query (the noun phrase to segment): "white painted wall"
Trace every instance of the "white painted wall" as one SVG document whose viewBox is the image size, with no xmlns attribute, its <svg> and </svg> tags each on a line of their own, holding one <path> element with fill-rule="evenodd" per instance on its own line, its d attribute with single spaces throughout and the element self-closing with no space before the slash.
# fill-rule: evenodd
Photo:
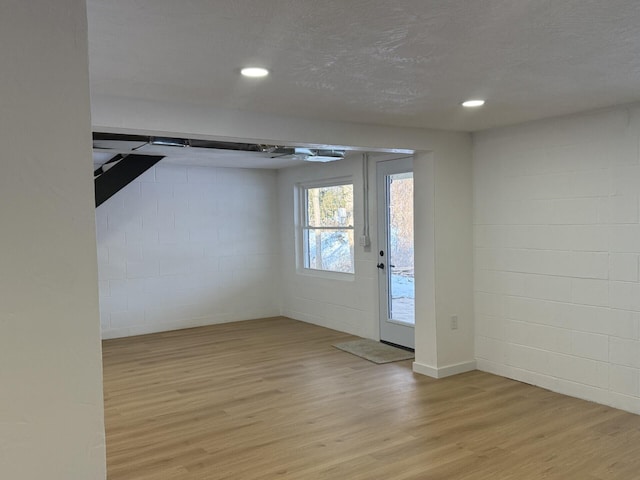
<svg viewBox="0 0 640 480">
<path fill-rule="evenodd" d="M 473 296 L 473 230 L 472 160 L 472 146 L 470 138 L 468 142 L 452 142 L 434 155 L 435 163 L 434 179 L 435 191 L 435 273 L 437 282 L 435 288 L 437 324 L 438 352 L 438 366 L 440 370 L 446 369 L 463 371 L 475 368 L 473 347 L 474 343 Z M 458 316 L 458 330 L 451 330 L 451 315 Z"/>
<path fill-rule="evenodd" d="M 475 134 L 474 179 L 476 352 L 479 368 L 564 393 L 640 413 L 640 287 L 638 269 L 640 250 L 639 200 L 640 188 L 639 140 L 640 134 L 640 106 L 631 106 Z"/>
<path fill-rule="evenodd" d="M 201 167 L 165 164 L 162 161 L 96 209 L 98 240 L 101 320 L 104 339 L 225 322 L 280 315 L 279 273 L 280 269 L 276 170 Z"/>
<path fill-rule="evenodd" d="M 304 273 L 297 268 L 296 230 L 299 218 L 295 208 L 296 184 L 342 177 L 351 177 L 354 185 L 354 221 L 356 244 L 363 227 L 363 196 L 362 155 L 352 154 L 342 161 L 322 164 L 305 164 L 299 167 L 281 170 L 278 179 L 282 267 L 282 314 L 288 317 L 368 338 L 379 339 L 376 254 L 376 242 L 375 159 L 369 160 L 373 170 L 370 174 L 370 230 L 374 247 L 366 248 L 355 245 L 355 274 L 329 278 L 322 273 Z"/>
<path fill-rule="evenodd" d="M 0 6 L 0 140 L 3 156 L 0 177 L 0 392 L 0 479 L 38 480 L 101 479 L 106 478 L 103 416 L 101 354 L 98 309 L 97 273 L 91 156 L 86 18 L 84 1 L 6 0 Z"/>
<path fill-rule="evenodd" d="M 423 345 L 422 349 L 416 349 L 414 371 L 439 378 L 475 369 L 474 350 L 472 212 L 472 171 L 470 139 L 459 139 L 451 142 L 442 142 L 437 150 L 430 153 L 417 153 L 414 162 L 415 196 L 416 285 L 416 344 Z M 451 319 L 454 315 L 458 317 L 458 330 L 451 329 Z"/>
</svg>

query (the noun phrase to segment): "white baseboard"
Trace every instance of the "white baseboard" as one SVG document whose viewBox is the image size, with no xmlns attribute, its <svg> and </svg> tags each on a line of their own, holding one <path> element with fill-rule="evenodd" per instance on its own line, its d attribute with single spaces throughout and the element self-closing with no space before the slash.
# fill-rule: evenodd
<svg viewBox="0 0 640 480">
<path fill-rule="evenodd" d="M 475 360 L 441 367 L 434 367 L 416 362 L 413 363 L 413 372 L 439 379 L 475 370 L 476 368 L 476 363 Z"/>
</svg>

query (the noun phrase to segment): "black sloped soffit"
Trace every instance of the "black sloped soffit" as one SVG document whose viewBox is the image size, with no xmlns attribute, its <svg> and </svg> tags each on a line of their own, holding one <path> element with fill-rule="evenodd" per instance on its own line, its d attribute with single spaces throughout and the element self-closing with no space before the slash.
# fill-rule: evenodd
<svg viewBox="0 0 640 480">
<path fill-rule="evenodd" d="M 95 187 L 95 199 L 96 207 L 99 206 L 143 173 L 159 162 L 165 156 L 145 155 L 131 154 L 125 156 L 112 167 L 94 179 Z"/>
</svg>

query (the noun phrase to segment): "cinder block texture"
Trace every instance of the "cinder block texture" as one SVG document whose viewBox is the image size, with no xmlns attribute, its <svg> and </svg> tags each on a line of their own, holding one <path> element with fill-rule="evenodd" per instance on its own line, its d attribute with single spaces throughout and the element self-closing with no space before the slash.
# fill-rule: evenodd
<svg viewBox="0 0 640 480">
<path fill-rule="evenodd" d="M 161 162 L 96 209 L 98 237 L 101 321 L 104 339 L 224 322 L 279 315 L 280 311 L 279 298 L 279 246 L 277 199 L 277 173 L 269 170 L 199 167 L 165 164 Z"/>
<path fill-rule="evenodd" d="M 640 253 L 640 227 L 638 214 L 640 190 L 639 140 L 640 136 L 640 107 L 631 106 L 474 134 L 474 218 L 476 353 L 478 368 L 565 393 L 640 413 L 640 344 L 638 336 L 640 309 L 639 257 Z"/>
</svg>

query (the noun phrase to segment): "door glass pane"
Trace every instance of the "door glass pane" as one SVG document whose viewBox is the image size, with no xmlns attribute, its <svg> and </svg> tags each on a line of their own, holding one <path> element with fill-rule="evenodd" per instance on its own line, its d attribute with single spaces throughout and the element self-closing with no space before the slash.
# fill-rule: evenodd
<svg viewBox="0 0 640 480">
<path fill-rule="evenodd" d="M 390 277 L 389 282 L 389 318 L 395 321 L 410 324 L 415 324 L 414 251 L 413 218 L 413 172 L 407 172 L 388 176 L 389 188 L 389 226 L 388 233 L 389 237 L 388 260 Z"/>
</svg>

